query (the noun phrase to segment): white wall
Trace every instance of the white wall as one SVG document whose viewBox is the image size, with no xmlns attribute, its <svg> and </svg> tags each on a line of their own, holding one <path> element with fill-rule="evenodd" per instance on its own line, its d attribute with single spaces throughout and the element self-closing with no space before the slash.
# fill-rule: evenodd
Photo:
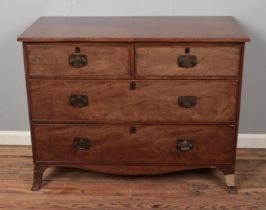
<svg viewBox="0 0 266 210">
<path fill-rule="evenodd" d="M 252 41 L 246 48 L 246 59 L 245 66 L 243 96 L 241 114 L 240 131 L 243 133 L 266 133 L 266 61 L 266 0 L 156 0 L 11 0 L 5 1 L 1 0 L 0 5 L 0 112 L 0 130 L 28 130 L 28 122 L 22 56 L 21 45 L 15 41 L 18 35 L 40 16 L 137 16 L 153 16 L 176 15 L 231 15 L 236 17 L 242 24 L 251 37 Z"/>
</svg>

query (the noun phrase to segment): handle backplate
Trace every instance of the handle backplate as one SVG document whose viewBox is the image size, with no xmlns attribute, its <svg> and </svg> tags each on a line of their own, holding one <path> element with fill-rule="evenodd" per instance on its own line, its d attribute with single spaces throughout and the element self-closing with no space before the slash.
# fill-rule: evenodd
<svg viewBox="0 0 266 210">
<path fill-rule="evenodd" d="M 86 55 L 82 54 L 74 53 L 76 54 L 71 54 L 69 57 L 69 65 L 73 67 L 74 68 L 81 68 L 86 66 L 88 62 L 87 60 L 88 60 Z"/>
<path fill-rule="evenodd" d="M 197 103 L 197 98 L 194 96 L 179 96 L 178 99 L 178 105 L 181 107 L 186 108 L 190 108 L 194 107 Z"/>
<path fill-rule="evenodd" d="M 89 101 L 88 100 L 88 96 L 86 95 L 71 95 L 70 98 L 70 105 L 73 107 L 84 107 L 88 106 Z"/>
<path fill-rule="evenodd" d="M 178 67 L 183 68 L 192 68 L 196 66 L 197 64 L 197 57 L 195 55 L 185 54 L 184 55 L 180 55 L 177 60 L 178 66 Z"/>
<path fill-rule="evenodd" d="M 90 148 L 91 144 L 90 140 L 87 138 L 75 138 L 73 141 L 73 147 L 78 150 L 85 150 Z"/>
<path fill-rule="evenodd" d="M 189 139 L 177 139 L 176 144 L 176 146 L 177 150 L 186 151 L 192 150 L 193 148 L 193 140 Z"/>
</svg>

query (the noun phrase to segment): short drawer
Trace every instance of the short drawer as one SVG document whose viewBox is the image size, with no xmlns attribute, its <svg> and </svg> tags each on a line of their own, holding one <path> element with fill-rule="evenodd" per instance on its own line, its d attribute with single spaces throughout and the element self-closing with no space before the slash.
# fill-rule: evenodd
<svg viewBox="0 0 266 210">
<path fill-rule="evenodd" d="M 139 125 L 135 127 L 135 133 L 130 132 L 130 126 L 124 125 L 82 125 L 34 125 L 33 128 L 34 139 L 37 156 L 37 161 L 66 161 L 83 162 L 99 164 L 134 164 L 143 163 L 147 164 L 166 163 L 172 164 L 181 163 L 231 163 L 233 160 L 235 126 L 200 126 L 152 125 L 143 126 Z"/>
<path fill-rule="evenodd" d="M 239 76 L 241 50 L 240 46 L 191 46 L 140 46 L 136 47 L 136 75 L 146 77 L 158 77 L 191 76 Z"/>
<path fill-rule="evenodd" d="M 80 44 L 70 44 L 62 45 L 64 44 L 32 45 L 26 45 L 28 66 L 30 76 L 55 76 L 59 77 L 66 76 L 83 76 L 99 77 L 106 76 L 104 77 L 127 78 L 129 75 L 129 47 L 125 46 L 101 45 L 96 45 Z"/>
<path fill-rule="evenodd" d="M 236 117 L 237 85 L 237 81 L 207 80 L 209 81 L 189 80 L 178 81 L 172 80 L 167 81 L 163 80 L 159 81 L 154 80 L 146 81 L 120 81 L 110 80 L 106 81 L 94 80 L 87 81 L 83 80 L 30 80 L 29 87 L 32 116 L 33 120 L 79 120 L 102 121 L 138 121 L 145 122 L 149 121 L 168 122 L 230 122 L 235 121 Z"/>
</svg>

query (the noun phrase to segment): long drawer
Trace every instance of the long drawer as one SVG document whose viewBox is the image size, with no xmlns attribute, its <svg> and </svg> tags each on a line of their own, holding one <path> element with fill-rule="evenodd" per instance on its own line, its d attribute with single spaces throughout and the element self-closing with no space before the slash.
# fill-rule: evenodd
<svg viewBox="0 0 266 210">
<path fill-rule="evenodd" d="M 33 125 L 33 133 L 35 141 L 35 147 L 38 161 L 62 161 L 85 162 L 95 164 L 130 164 L 139 163 L 150 164 L 163 163 L 167 164 L 184 163 L 213 163 L 231 163 L 233 160 L 233 151 L 235 126 L 216 126 L 179 126 L 171 125 L 165 126 L 149 125 L 145 126 L 141 125 L 136 126 L 134 133 L 130 133 L 130 126 L 124 125 L 51 125 L 43 125 Z"/>
<path fill-rule="evenodd" d="M 32 116 L 33 120 L 71 120 L 132 121 L 183 122 L 230 122 L 235 121 L 236 117 L 237 81 L 223 81 L 219 80 L 215 81 L 211 80 L 207 81 L 140 81 L 93 81 L 77 80 L 73 81 L 61 80 L 31 80 L 29 83 Z"/>
<path fill-rule="evenodd" d="M 72 44 L 62 45 L 58 44 L 36 45 L 27 45 L 26 48 L 28 56 L 29 76 L 54 76 L 58 77 L 67 76 L 78 76 L 82 77 L 86 76 L 97 77 L 108 77 L 127 78 L 129 77 L 130 61 L 129 48 L 128 46 L 104 45 L 93 45 L 82 43 L 84 44 Z"/>
<path fill-rule="evenodd" d="M 166 76 L 170 77 L 179 76 L 239 76 L 241 48 L 238 46 L 214 46 L 210 45 L 204 46 L 192 46 L 188 45 L 186 46 L 140 46 L 136 47 L 136 72 L 137 76 L 150 77 L 161 77 Z"/>
</svg>

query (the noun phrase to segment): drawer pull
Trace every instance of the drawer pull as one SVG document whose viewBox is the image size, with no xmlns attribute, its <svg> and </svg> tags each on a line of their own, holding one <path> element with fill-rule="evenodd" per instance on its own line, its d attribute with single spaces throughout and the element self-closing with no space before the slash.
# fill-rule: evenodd
<svg viewBox="0 0 266 210">
<path fill-rule="evenodd" d="M 137 87 L 136 82 L 132 81 L 131 83 L 130 81 L 130 90 L 136 90 L 136 85 Z"/>
<path fill-rule="evenodd" d="M 88 106 L 88 96 L 86 95 L 71 95 L 70 98 L 70 105 L 73 107 L 84 107 Z"/>
<path fill-rule="evenodd" d="M 82 150 L 89 149 L 91 145 L 90 140 L 86 138 L 75 138 L 73 142 L 73 146 L 75 149 Z"/>
<path fill-rule="evenodd" d="M 186 151 L 192 150 L 193 148 L 193 140 L 187 139 L 178 139 L 176 142 L 176 144 L 177 150 Z"/>
<path fill-rule="evenodd" d="M 78 47 L 75 48 L 75 53 L 70 55 L 69 58 L 69 65 L 73 67 L 74 68 L 81 68 L 86 66 L 88 62 L 87 60 L 87 56 L 83 54 L 80 54 L 80 48 Z"/>
<path fill-rule="evenodd" d="M 197 104 L 197 100 L 195 96 L 179 96 L 178 99 L 178 105 L 181 107 L 185 108 L 189 108 L 193 107 Z"/>
<path fill-rule="evenodd" d="M 185 53 L 184 55 L 180 55 L 178 58 L 177 62 L 179 67 L 182 68 L 191 68 L 196 66 L 197 64 L 197 57 L 194 55 L 190 55 L 190 48 L 185 48 Z"/>
</svg>

